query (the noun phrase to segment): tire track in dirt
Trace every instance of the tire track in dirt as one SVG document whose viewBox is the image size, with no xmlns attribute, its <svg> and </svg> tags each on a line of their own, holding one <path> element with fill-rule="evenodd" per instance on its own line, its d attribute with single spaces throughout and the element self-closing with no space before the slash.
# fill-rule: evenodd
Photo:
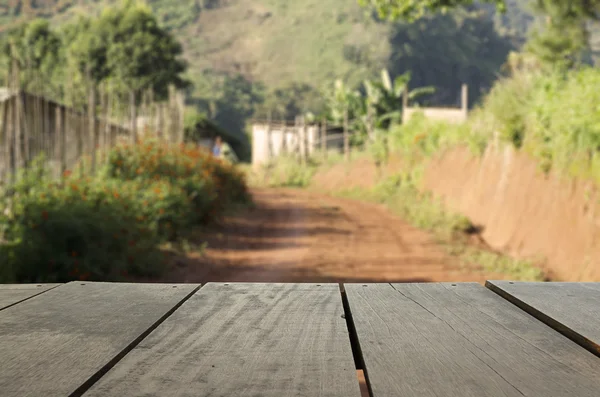
<svg viewBox="0 0 600 397">
<path fill-rule="evenodd" d="M 353 200 L 334 198 L 306 191 L 290 189 L 257 189 L 252 191 L 256 208 L 226 218 L 222 225 L 193 236 L 197 243 L 205 241 L 209 244 L 204 256 L 193 254 L 175 259 L 168 275 L 160 280 L 168 282 L 208 282 L 212 281 L 251 282 L 376 282 L 483 281 L 493 275 L 478 273 L 467 273 L 460 269 L 454 258 L 448 256 L 429 234 L 411 226 L 388 211 L 382 206 Z"/>
</svg>

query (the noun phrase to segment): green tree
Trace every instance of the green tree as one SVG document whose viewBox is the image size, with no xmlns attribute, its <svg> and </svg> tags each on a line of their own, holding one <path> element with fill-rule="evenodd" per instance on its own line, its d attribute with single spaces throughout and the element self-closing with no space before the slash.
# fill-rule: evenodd
<svg viewBox="0 0 600 397">
<path fill-rule="evenodd" d="M 22 88 L 29 90 L 37 89 L 38 90 L 51 88 L 56 89 L 52 83 L 55 75 L 60 67 L 60 51 L 62 44 L 59 36 L 51 30 L 49 23 L 45 20 L 36 19 L 19 26 L 7 34 L 2 43 L 1 47 L 3 62 L 7 67 L 17 66 L 20 72 L 20 84 Z"/>
<path fill-rule="evenodd" d="M 471 104 L 476 102 L 492 85 L 509 52 L 514 49 L 511 37 L 498 34 L 488 10 L 477 9 L 471 10 L 460 9 L 448 14 L 426 15 L 415 23 L 399 22 L 394 25 L 390 41 L 395 51 L 391 54 L 388 67 L 392 75 L 400 75 L 411 72 L 411 86 L 436 86 L 436 93 L 426 99 L 439 106 L 456 106 L 460 104 L 460 92 L 462 84 L 467 84 L 470 91 L 469 99 Z"/>
<path fill-rule="evenodd" d="M 526 47 L 527 51 L 534 54 L 546 65 L 563 69 L 571 68 L 590 60 L 584 57 L 589 54 L 589 39 L 588 22 L 600 20 L 600 0 L 573 0 L 569 1 L 549 0 L 534 0 L 534 11 L 544 17 L 544 23 L 534 29 Z"/>
<path fill-rule="evenodd" d="M 157 97 L 164 98 L 168 95 L 168 86 L 172 84 L 179 88 L 184 88 L 190 84 L 182 76 L 187 66 L 181 57 L 182 53 L 182 47 L 169 32 L 159 26 L 158 22 L 148 7 L 141 3 L 128 0 L 122 6 L 106 9 L 97 21 L 94 29 L 101 38 L 109 41 L 106 54 L 106 61 L 111 77 L 122 86 L 133 92 L 152 88 Z"/>
<path fill-rule="evenodd" d="M 470 6 L 474 4 L 475 0 L 357 0 L 361 6 L 375 9 L 378 13 L 380 17 L 395 20 L 401 19 L 413 22 L 429 13 L 433 13 L 441 11 L 446 11 L 453 8 L 460 7 Z M 479 2 L 495 4 L 502 11 L 505 6 L 504 0 L 484 0 Z"/>
<path fill-rule="evenodd" d="M 324 110 L 324 103 L 321 92 L 312 86 L 308 84 L 292 82 L 283 87 L 280 87 L 270 91 L 265 95 L 265 102 L 256 109 L 255 117 L 268 117 L 270 112 L 273 119 L 280 119 L 293 120 L 295 116 L 311 112 L 319 114 Z"/>
</svg>

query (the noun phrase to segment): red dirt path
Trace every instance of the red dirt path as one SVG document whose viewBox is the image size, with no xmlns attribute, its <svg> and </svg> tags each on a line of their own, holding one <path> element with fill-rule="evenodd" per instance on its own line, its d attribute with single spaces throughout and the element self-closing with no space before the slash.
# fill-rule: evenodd
<svg viewBox="0 0 600 397">
<path fill-rule="evenodd" d="M 446 255 L 443 249 L 436 244 L 430 235 L 409 225 L 380 206 L 356 201 L 329 197 L 301 190 L 276 189 L 257 189 L 252 191 L 257 207 L 226 219 L 222 225 L 197 235 L 194 240 L 209 242 L 204 256 L 192 254 L 185 258 L 178 258 L 169 274 L 160 280 L 166 282 L 205 282 L 216 281 L 249 282 L 380 282 L 483 281 L 490 276 L 482 273 L 469 273 L 460 270 L 454 259 Z"/>
</svg>

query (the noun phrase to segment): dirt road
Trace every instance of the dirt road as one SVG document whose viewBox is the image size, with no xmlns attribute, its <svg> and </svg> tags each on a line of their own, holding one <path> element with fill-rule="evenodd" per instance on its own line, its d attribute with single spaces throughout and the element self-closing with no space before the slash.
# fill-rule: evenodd
<svg viewBox="0 0 600 397">
<path fill-rule="evenodd" d="M 461 272 L 453 258 L 447 256 L 427 233 L 414 228 L 377 205 L 355 201 L 328 197 L 305 191 L 280 189 L 253 190 L 256 208 L 225 220 L 223 225 L 195 236 L 194 240 L 209 242 L 204 256 L 193 254 L 177 260 L 165 281 L 176 282 L 242 281 L 247 282 L 415 282 L 438 281 L 484 281 L 486 274 Z"/>
</svg>

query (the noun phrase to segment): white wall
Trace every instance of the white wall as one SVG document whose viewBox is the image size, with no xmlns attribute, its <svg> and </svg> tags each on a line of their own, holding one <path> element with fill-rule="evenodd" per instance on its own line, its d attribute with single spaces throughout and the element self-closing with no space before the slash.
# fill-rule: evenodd
<svg viewBox="0 0 600 397">
<path fill-rule="evenodd" d="M 299 130 L 297 132 L 297 127 L 291 126 L 284 127 L 275 125 L 271 127 L 270 136 L 271 154 L 274 158 L 285 153 L 297 153 L 300 149 L 302 145 Z M 266 164 L 269 160 L 269 139 L 266 124 L 254 124 L 252 128 L 252 161 L 253 165 Z M 312 125 L 306 127 L 308 152 L 310 155 L 319 149 L 319 126 Z"/>
</svg>

